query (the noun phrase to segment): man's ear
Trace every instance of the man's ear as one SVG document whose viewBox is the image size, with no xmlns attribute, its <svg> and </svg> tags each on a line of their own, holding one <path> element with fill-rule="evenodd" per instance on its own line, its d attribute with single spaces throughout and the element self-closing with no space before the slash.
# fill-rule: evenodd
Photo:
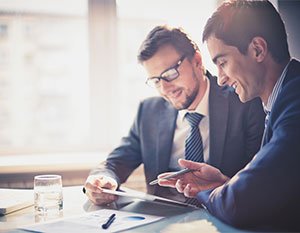
<svg viewBox="0 0 300 233">
<path fill-rule="evenodd" d="M 202 67 L 203 66 L 202 63 L 202 57 L 200 53 L 201 52 L 196 51 L 193 58 L 194 65 L 197 67 Z"/>
<path fill-rule="evenodd" d="M 196 51 L 194 55 L 192 60 L 193 66 L 200 70 L 202 72 L 203 76 L 206 72 L 202 62 L 202 57 L 199 51 Z"/>
<path fill-rule="evenodd" d="M 254 59 L 256 59 L 257 62 L 263 62 L 267 54 L 268 50 L 268 46 L 266 40 L 261 37 L 254 37 L 251 42 L 249 46 L 250 51 L 251 49 L 251 54 L 253 55 Z"/>
</svg>

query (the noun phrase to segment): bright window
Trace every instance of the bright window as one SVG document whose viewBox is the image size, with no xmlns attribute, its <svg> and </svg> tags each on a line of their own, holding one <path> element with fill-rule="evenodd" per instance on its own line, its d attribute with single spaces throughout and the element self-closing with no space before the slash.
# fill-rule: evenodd
<svg viewBox="0 0 300 233">
<path fill-rule="evenodd" d="M 12 0 L 0 2 L 0 96 L 0 146 L 1 154 L 46 151 L 53 151 L 86 147 L 89 137 L 89 90 L 88 57 L 87 2 L 83 0 L 69 1 L 36 1 L 24 1 Z"/>
<path fill-rule="evenodd" d="M 157 95 L 156 91 L 145 85 L 147 75 L 136 59 L 138 49 L 142 41 L 153 27 L 160 24 L 183 27 L 199 45 L 202 51 L 204 63 L 210 71 L 212 66 L 206 50 L 201 45 L 201 37 L 203 26 L 216 6 L 215 1 L 189 0 L 153 0 L 149 1 L 131 0 L 11 0 L 0 2 L 0 155 L 45 152 L 80 151 L 92 150 L 103 151 L 111 150 L 127 132 L 133 121 L 138 103 L 142 98 Z"/>
</svg>

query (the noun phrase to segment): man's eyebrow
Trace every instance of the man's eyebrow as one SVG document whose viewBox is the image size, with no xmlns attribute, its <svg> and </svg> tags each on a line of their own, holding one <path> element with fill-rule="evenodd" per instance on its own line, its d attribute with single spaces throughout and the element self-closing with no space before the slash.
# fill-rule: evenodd
<svg viewBox="0 0 300 233">
<path fill-rule="evenodd" d="M 218 59 L 221 57 L 223 57 L 227 54 L 219 54 L 217 55 L 212 59 L 214 64 L 216 64 Z"/>
<path fill-rule="evenodd" d="M 171 69 L 172 69 L 177 66 L 177 64 L 182 58 L 182 56 L 179 60 L 175 61 L 175 64 L 166 69 L 162 72 L 160 76 L 167 71 Z M 181 64 L 183 61 L 182 59 Z"/>
</svg>

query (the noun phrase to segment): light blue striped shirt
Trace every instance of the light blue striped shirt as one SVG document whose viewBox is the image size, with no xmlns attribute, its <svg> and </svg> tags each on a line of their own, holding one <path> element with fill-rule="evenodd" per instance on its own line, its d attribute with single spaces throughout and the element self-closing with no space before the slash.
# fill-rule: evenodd
<svg viewBox="0 0 300 233">
<path fill-rule="evenodd" d="M 277 81 L 275 85 L 271 94 L 268 99 L 266 107 L 265 105 L 263 105 L 265 113 L 266 113 L 265 128 L 267 125 L 267 124 L 269 117 L 270 113 L 275 102 L 282 88 L 282 85 L 283 81 L 285 78 L 287 70 L 288 65 L 289 67 L 290 61 L 285 67 L 280 77 Z"/>
</svg>

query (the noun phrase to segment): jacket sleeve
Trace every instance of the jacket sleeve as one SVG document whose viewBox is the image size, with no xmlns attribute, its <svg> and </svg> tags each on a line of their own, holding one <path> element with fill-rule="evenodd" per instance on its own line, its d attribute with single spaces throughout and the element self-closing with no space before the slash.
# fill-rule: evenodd
<svg viewBox="0 0 300 233">
<path fill-rule="evenodd" d="M 123 137 L 118 147 L 117 147 L 108 155 L 107 159 L 90 172 L 90 175 L 100 174 L 109 176 L 113 178 L 117 181 L 119 185 L 125 182 L 126 180 L 133 171 L 135 169 L 142 163 L 140 139 L 139 125 L 143 107 L 143 102 L 141 102 L 138 108 L 138 112 L 132 125 L 127 136 Z"/>
<path fill-rule="evenodd" d="M 300 103 L 299 80 L 298 85 L 293 83 L 281 91 L 274 106 L 269 120 L 270 124 L 267 129 L 272 135 L 269 140 L 255 156 L 249 164 L 239 172 L 227 183 L 215 189 L 206 191 L 200 192 L 197 197 L 200 202 L 206 206 L 210 213 L 229 224 L 238 227 L 256 227 L 260 225 L 264 225 L 275 226 L 285 230 L 300 231 L 300 225 L 298 224 L 300 217 L 300 181 L 299 183 L 300 171 L 299 167 L 300 161 L 300 145 L 299 141 L 300 135 Z"/>
</svg>

